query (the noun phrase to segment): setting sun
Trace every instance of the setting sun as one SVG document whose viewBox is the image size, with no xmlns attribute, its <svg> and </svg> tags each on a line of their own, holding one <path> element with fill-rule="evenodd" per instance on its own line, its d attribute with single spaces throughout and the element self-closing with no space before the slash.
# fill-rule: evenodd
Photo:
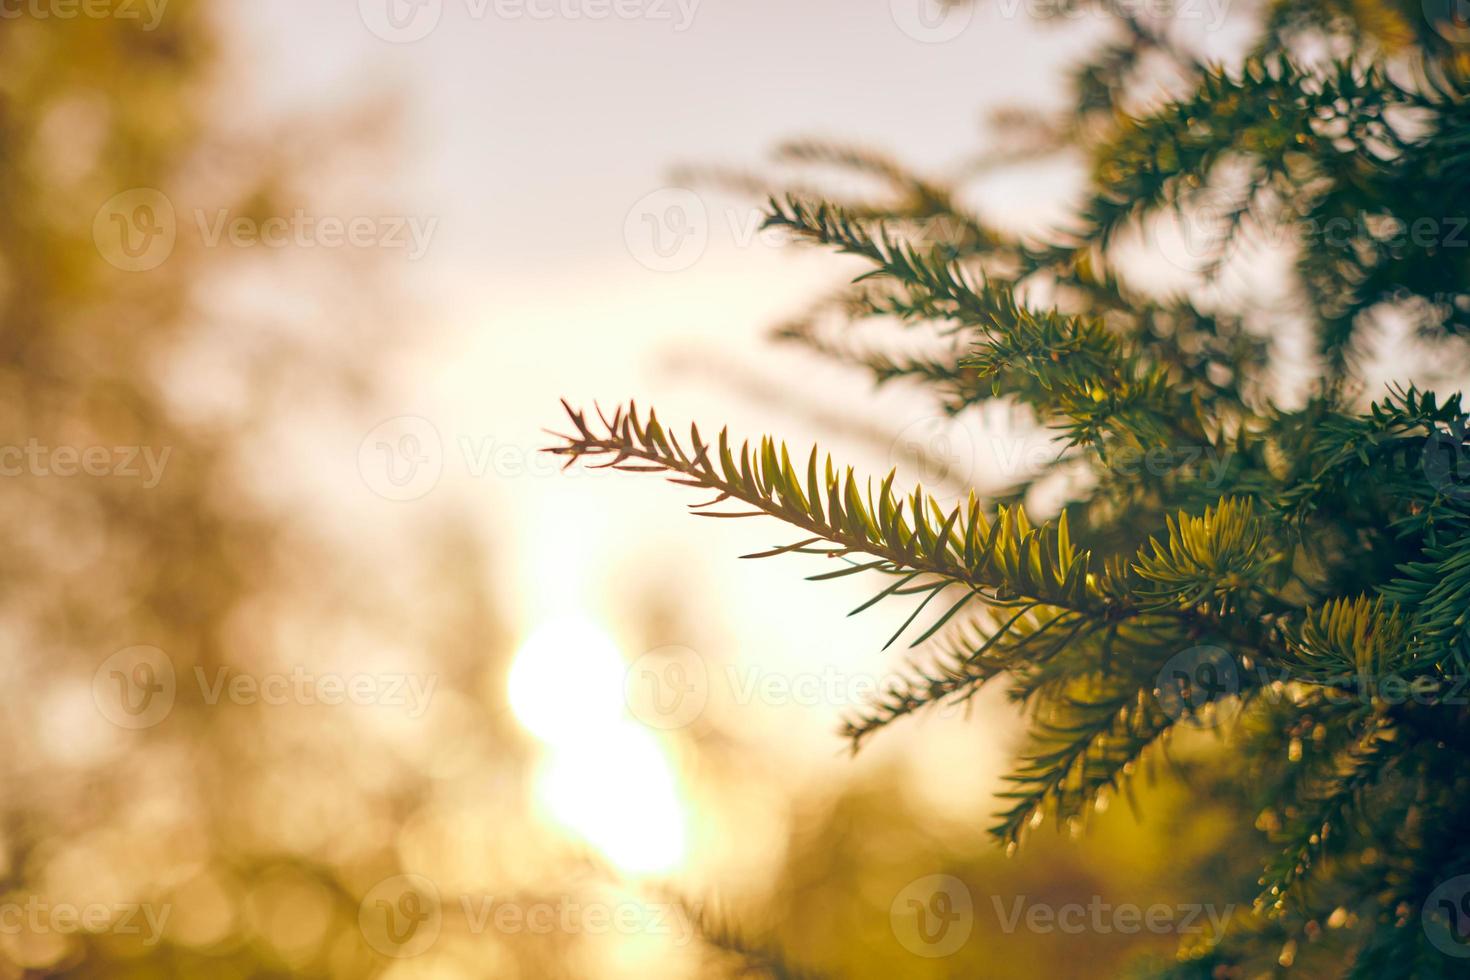
<svg viewBox="0 0 1470 980">
<path fill-rule="evenodd" d="M 557 823 L 585 839 L 617 866 L 628 873 L 669 872 L 681 862 L 685 850 L 684 816 L 673 766 L 657 736 L 625 716 L 623 697 L 625 664 L 612 640 L 602 630 L 585 620 L 563 619 L 551 621 L 534 631 L 519 650 L 509 673 L 509 698 L 513 712 L 522 725 L 548 748 L 537 783 L 538 799 Z"/>
</svg>

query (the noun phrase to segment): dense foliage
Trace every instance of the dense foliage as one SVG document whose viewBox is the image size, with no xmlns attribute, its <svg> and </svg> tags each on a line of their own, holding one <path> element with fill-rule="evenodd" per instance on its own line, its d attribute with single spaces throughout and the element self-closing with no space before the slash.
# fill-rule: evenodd
<svg viewBox="0 0 1470 980">
<path fill-rule="evenodd" d="M 785 148 L 789 160 L 847 168 L 884 185 L 886 195 L 841 198 L 774 192 L 767 221 L 798 240 L 862 258 L 871 270 L 778 332 L 892 383 L 919 385 L 951 413 L 997 398 L 1027 407 L 1058 433 L 1056 461 L 998 496 L 945 507 L 922 488 L 903 494 L 894 473 L 868 481 L 814 449 L 804 456 L 769 438 L 752 445 L 675 429 L 632 406 L 594 417 L 570 407 L 571 430 L 553 452 L 621 469 L 657 472 L 711 495 L 698 513 L 773 515 L 798 531 L 782 552 L 828 556 L 834 569 L 815 578 L 864 575 L 883 580 L 872 602 L 909 598 L 914 642 L 933 641 L 845 733 L 855 745 L 904 716 L 999 681 L 1029 712 L 1032 746 L 1016 767 L 994 834 L 1011 845 L 1042 821 L 1077 822 L 1173 740 L 1216 725 L 1225 745 L 1215 774 L 1259 832 L 1260 895 L 1211 940 L 1180 949 L 1177 976 L 1256 976 L 1292 967 L 1373 977 L 1458 975 L 1469 962 L 1470 781 L 1459 765 L 1470 742 L 1470 481 L 1461 398 L 1442 389 L 1464 363 L 1463 331 L 1470 326 L 1470 91 L 1456 20 L 1420 6 L 1291 2 L 1271 6 L 1252 49 L 1230 66 L 1207 66 L 1160 26 L 1132 18 L 1072 76 L 1073 109 L 1052 119 L 1007 115 L 996 127 L 1008 150 L 988 162 L 1068 155 L 1086 160 L 1087 193 L 1073 220 L 1042 241 L 1003 232 L 960 204 L 962 194 L 866 150 L 806 143 Z M 1143 232 L 1189 222 L 1191 285 L 1163 296 L 1139 286 L 1122 254 Z M 1372 359 L 1387 335 L 1434 358 L 1438 372 L 1373 391 Z M 1224 273 L 1253 261 L 1290 265 L 1289 306 L 1263 310 Z M 1312 382 L 1284 382 L 1276 333 L 1312 338 Z M 1026 512 L 1036 487 L 1062 484 L 1068 503 L 1054 517 Z"/>
</svg>

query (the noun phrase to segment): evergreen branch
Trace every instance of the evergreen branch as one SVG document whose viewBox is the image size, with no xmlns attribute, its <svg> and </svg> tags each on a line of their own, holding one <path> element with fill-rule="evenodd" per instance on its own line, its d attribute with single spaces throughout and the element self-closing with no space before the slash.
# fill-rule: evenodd
<svg viewBox="0 0 1470 980">
<path fill-rule="evenodd" d="M 706 904 L 693 904 L 676 895 L 675 900 L 689 918 L 699 937 L 712 947 L 735 957 L 741 961 L 740 975 L 759 974 L 778 980 L 822 980 L 826 975 L 795 966 L 791 962 L 787 954 L 774 939 L 767 936 L 753 936 L 738 926 L 731 917 Z"/>
<path fill-rule="evenodd" d="M 1331 761 L 1332 771 L 1313 799 L 1301 801 L 1310 805 L 1284 834 L 1288 842 L 1266 866 L 1260 881 L 1261 891 L 1255 903 L 1258 907 L 1276 915 L 1285 909 L 1288 897 L 1319 862 L 1334 837 L 1348 832 L 1347 823 L 1352 814 L 1362 808 L 1364 794 L 1385 777 L 1403 750 L 1384 726 L 1374 726 L 1357 738 L 1353 748 Z"/>
<path fill-rule="evenodd" d="M 787 448 L 767 436 L 753 452 L 747 443 L 735 454 L 724 430 L 714 445 L 704 442 L 696 427 L 691 427 L 689 452 L 650 412 L 645 421 L 632 404 L 594 430 L 583 413 L 565 405 L 575 432 L 548 451 L 574 460 L 613 457 L 598 466 L 641 472 L 665 472 L 673 482 L 714 492 L 716 497 L 691 509 L 704 516 L 738 516 L 710 509 L 729 500 L 754 507 L 749 513 L 773 516 L 813 536 L 797 544 L 806 552 L 838 559 L 861 553 L 877 560 L 864 567 L 893 575 L 930 575 L 934 580 L 912 588 L 934 594 L 951 584 L 969 589 L 993 604 L 1045 603 L 1099 617 L 1118 618 L 1132 612 L 1107 580 L 1090 571 L 1091 555 L 1072 546 L 1065 513 L 1055 524 L 1033 526 L 1021 508 L 1000 508 L 993 519 L 986 517 L 972 493 L 968 502 L 947 512 L 919 486 L 909 497 L 899 497 L 892 488 L 896 474 L 890 471 L 874 497 L 871 482 L 863 490 L 851 469 L 840 475 L 828 456 L 820 467 L 817 448 L 811 450 L 803 478 L 792 464 Z M 817 541 L 828 542 L 824 548 L 809 547 Z"/>
<path fill-rule="evenodd" d="M 1205 70 L 1190 97 L 1163 105 L 1147 115 L 1129 120 L 1098 154 L 1099 167 L 1094 177 L 1095 195 L 1082 213 L 1087 236 L 1107 244 L 1125 222 L 1153 209 L 1180 203 L 1180 195 L 1208 183 L 1214 165 L 1234 153 L 1248 154 L 1261 170 L 1260 184 L 1296 179 L 1289 160 L 1334 155 L 1341 141 L 1350 141 L 1354 148 L 1397 143 L 1397 136 L 1385 120 L 1385 110 L 1411 101 L 1408 95 L 1393 87 L 1377 68 L 1342 61 L 1318 71 L 1308 71 L 1284 56 L 1250 59 L 1234 73 L 1218 67 Z"/>
<path fill-rule="evenodd" d="M 937 390 L 942 404 L 952 414 L 981 399 L 984 393 L 973 372 L 962 367 L 962 357 L 956 349 L 937 354 L 888 353 L 877 349 L 866 349 L 849 342 L 842 342 L 824 336 L 809 319 L 785 323 L 775 335 L 776 339 L 799 344 L 836 362 L 857 367 L 869 373 L 879 386 L 902 379 Z"/>
<path fill-rule="evenodd" d="M 1386 609 L 1384 597 L 1372 600 L 1364 595 L 1354 599 L 1338 598 L 1307 612 L 1298 636 L 1289 644 L 1290 663 L 1307 679 L 1320 683 L 1339 682 L 1354 676 L 1371 678 L 1402 669 L 1408 662 L 1408 628 L 1398 608 L 1390 604 Z"/>
<path fill-rule="evenodd" d="M 1234 595 L 1247 589 L 1279 556 L 1267 552 L 1267 526 L 1256 517 L 1249 501 L 1237 498 L 1222 498 L 1215 507 L 1207 508 L 1202 516 L 1195 517 L 1182 513 L 1167 518 L 1168 532 L 1166 545 L 1151 537 L 1152 555 L 1142 548 L 1133 567 L 1140 577 L 1154 586 L 1140 591 L 1161 608 L 1173 605 L 1196 606 L 1213 600 L 1222 611 Z"/>
<path fill-rule="evenodd" d="M 1459 395 L 1452 395 L 1441 403 L 1434 393 L 1396 387 L 1383 399 L 1372 404 L 1364 415 L 1336 413 L 1320 402 L 1295 417 L 1278 419 L 1277 426 L 1287 438 L 1284 446 L 1296 469 L 1288 475 L 1279 508 L 1289 519 L 1303 525 L 1316 511 L 1330 509 L 1333 499 L 1369 493 L 1395 499 L 1407 507 L 1431 505 L 1440 491 L 1426 479 L 1425 460 L 1426 440 L 1447 434 L 1463 443 L 1466 418 Z M 1447 475 L 1455 476 L 1458 459 L 1450 455 Z M 1445 450 L 1456 449 L 1457 442 L 1446 441 Z"/>
<path fill-rule="evenodd" d="M 1059 611 L 1042 625 L 1039 610 L 1055 608 L 1026 604 L 998 625 L 988 629 L 973 625 L 960 633 L 930 665 L 911 664 L 908 674 L 896 676 L 863 710 L 843 724 L 842 733 L 856 751 L 869 736 L 899 720 L 926 708 L 961 703 L 987 682 L 1007 672 L 1024 669 L 1027 664 L 1043 662 L 1066 645 L 1067 635 L 1049 647 L 1035 643 L 1054 626 L 1064 623 L 1086 623 L 1087 618 L 1071 611 Z"/>
<path fill-rule="evenodd" d="M 766 226 L 786 228 L 798 237 L 868 259 L 876 268 L 858 281 L 874 276 L 890 277 L 904 286 L 906 296 L 875 300 L 877 311 L 898 317 L 948 320 L 975 334 L 975 351 L 959 366 L 976 368 L 980 385 L 989 384 L 992 395 L 1013 394 L 1045 417 L 1062 418 L 1072 444 L 1086 443 L 1103 452 L 1105 435 L 1126 436 L 1131 440 L 1167 444 L 1173 436 L 1196 444 L 1206 439 L 1198 408 L 1179 398 L 1164 369 L 1149 364 L 1097 319 L 1031 311 L 1020 303 L 1010 285 L 982 277 L 977 279 L 945 255 L 922 251 L 889 235 L 884 227 L 872 232 L 840 209 L 824 203 L 809 205 L 793 198 L 783 202 L 772 200 Z"/>
<path fill-rule="evenodd" d="M 1033 747 L 1023 758 L 1022 768 L 1006 778 L 1018 788 L 1001 793 L 1000 797 L 1015 801 L 990 832 L 1006 843 L 1017 843 L 1023 831 L 1049 812 L 1059 824 L 1084 815 L 1103 790 L 1117 789 L 1145 750 L 1159 739 L 1175 722 L 1146 691 L 1129 686 L 1100 689 L 1095 678 L 1077 681 L 1087 692 L 1060 701 L 1033 737 Z"/>
</svg>

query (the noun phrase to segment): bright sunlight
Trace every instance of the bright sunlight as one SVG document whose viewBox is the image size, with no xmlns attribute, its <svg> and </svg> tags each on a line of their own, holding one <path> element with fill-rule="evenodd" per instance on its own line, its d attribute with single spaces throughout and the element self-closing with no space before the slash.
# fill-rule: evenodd
<svg viewBox="0 0 1470 980">
<path fill-rule="evenodd" d="M 625 664 L 612 640 L 598 627 L 581 619 L 556 619 L 543 624 L 520 647 L 509 673 L 509 700 L 519 722 L 547 747 L 538 783 L 538 797 L 555 821 L 585 839 L 621 869 L 632 874 L 669 872 L 682 861 L 685 849 L 684 817 L 672 764 L 657 736 L 626 716 L 623 691 Z"/>
</svg>

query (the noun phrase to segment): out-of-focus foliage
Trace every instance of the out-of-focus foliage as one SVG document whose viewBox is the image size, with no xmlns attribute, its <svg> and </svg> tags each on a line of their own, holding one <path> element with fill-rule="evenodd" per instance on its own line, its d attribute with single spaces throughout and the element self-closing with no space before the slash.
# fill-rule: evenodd
<svg viewBox="0 0 1470 980">
<path fill-rule="evenodd" d="M 497 889 L 548 871 L 498 867 L 500 856 L 468 855 L 483 825 L 523 837 L 518 747 L 488 676 L 500 676 L 498 617 L 474 586 L 487 559 L 465 527 L 427 534 L 421 552 L 390 564 L 352 556 L 313 524 L 321 506 L 281 479 L 282 435 L 363 393 L 376 367 L 363 358 L 367 337 L 385 337 L 385 282 L 360 253 L 313 265 L 292 254 L 212 248 L 195 231 L 195 214 L 290 215 L 322 167 L 377 140 L 375 120 L 329 119 L 254 134 L 232 127 L 214 16 L 204 3 L 170 0 L 157 23 L 111 16 L 34 17 L 10 7 L 0 26 L 0 438 L 4 454 L 0 611 L 7 695 L 0 758 L 0 976 L 365 976 L 396 962 L 363 939 L 358 904 L 377 882 L 404 871 L 431 876 L 445 887 Z M 220 684 L 305 671 L 316 675 L 403 672 L 436 679 L 433 710 L 414 718 L 399 707 L 292 703 L 220 696 Z M 174 207 L 178 241 L 161 265 L 130 270 L 111 239 L 108 201 L 142 192 L 164 194 Z M 110 704 L 109 658 L 139 645 L 159 650 L 175 680 L 171 711 L 134 726 Z M 474 962 L 544 963 L 547 944 L 518 953 L 479 941 Z M 463 939 L 447 937 L 438 951 L 467 971 Z M 83 471 L 87 449 L 105 452 Z"/>
<path fill-rule="evenodd" d="M 1432 352 L 1435 384 L 1464 368 L 1470 277 L 1465 190 L 1470 182 L 1470 69 L 1449 10 L 1282 1 L 1268 7 L 1255 46 L 1234 66 L 1207 66 L 1171 33 L 1125 15 L 1121 35 L 1074 73 L 1071 111 L 1018 133 L 1027 157 L 1080 156 L 1087 176 L 1082 202 L 1063 229 L 1025 238 L 992 226 L 960 203 L 963 189 L 912 175 L 890 158 L 848 147 L 796 144 L 783 157 L 847 169 L 882 189 L 877 195 L 773 193 L 767 226 L 863 260 L 868 271 L 779 333 L 891 383 L 906 379 L 952 413 L 994 398 L 1024 406 L 1056 433 L 1057 463 L 1018 480 L 994 501 L 944 506 L 923 490 L 895 493 L 895 473 L 870 483 L 814 450 L 794 456 L 769 437 L 754 447 L 680 431 L 630 406 L 594 421 L 574 408 L 560 454 L 617 468 L 662 473 L 709 496 L 699 513 L 777 516 L 800 532 L 779 554 L 820 555 L 832 569 L 813 576 L 886 575 L 875 601 L 915 596 L 916 642 L 939 634 L 941 650 L 920 658 L 845 731 L 855 744 L 916 710 L 965 700 L 994 678 L 1029 712 L 1032 730 L 994 834 L 1013 846 L 1046 819 L 1073 826 L 1193 727 L 1221 725 L 1223 748 L 1201 759 L 1219 771 L 1199 797 L 1228 802 L 1258 879 L 1248 893 L 1237 878 L 1195 881 L 1196 899 L 1248 908 L 1209 942 L 1186 942 L 1159 973 L 1193 977 L 1263 976 L 1298 965 L 1305 975 L 1460 976 L 1470 871 L 1463 753 L 1470 737 L 1464 688 L 1470 647 L 1465 417 L 1459 398 L 1408 384 L 1365 393 L 1375 343 L 1390 331 Z M 1190 232 L 1168 257 L 1188 266 L 1189 284 L 1159 296 L 1125 255 L 1127 244 L 1173 221 Z M 1276 309 L 1264 309 L 1227 280 L 1260 249 L 1292 273 Z M 1268 329 L 1310 337 L 1313 382 L 1291 388 Z M 1022 505 L 1058 488 L 1068 501 L 1054 520 L 1034 521 Z"/>
</svg>

